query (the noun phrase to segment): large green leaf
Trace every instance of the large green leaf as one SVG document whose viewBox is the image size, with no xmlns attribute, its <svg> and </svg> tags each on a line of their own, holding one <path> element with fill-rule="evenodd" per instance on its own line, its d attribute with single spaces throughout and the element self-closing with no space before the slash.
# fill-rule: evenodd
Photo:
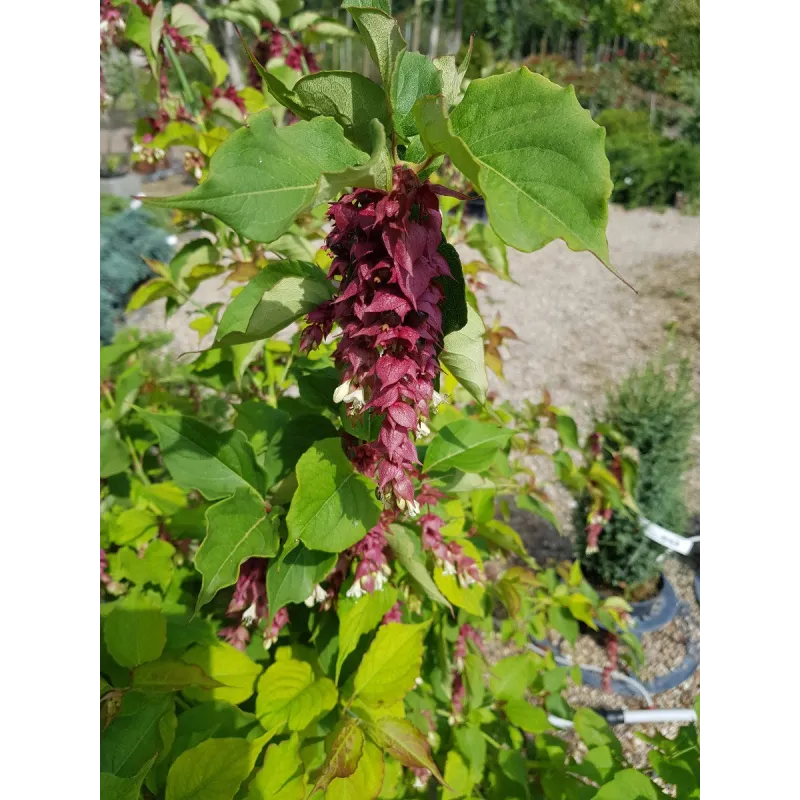
<svg viewBox="0 0 800 800">
<path fill-rule="evenodd" d="M 161 602 L 158 595 L 131 592 L 115 604 L 114 608 L 104 622 L 103 631 L 105 642 L 109 653 L 120 666 L 131 667 L 159 658 L 166 643 L 166 620 L 161 611 Z"/>
<path fill-rule="evenodd" d="M 234 407 L 236 411 L 235 428 L 243 431 L 250 441 L 257 458 L 264 451 L 269 443 L 290 419 L 289 414 L 282 410 L 275 408 L 257 400 L 247 400 Z"/>
<path fill-rule="evenodd" d="M 504 447 L 510 439 L 512 431 L 495 425 L 470 419 L 462 419 L 449 424 L 442 428 L 430 443 L 426 452 L 424 462 L 424 470 L 428 472 L 452 469 L 479 473 L 488 468 L 496 456 L 498 449 Z"/>
<path fill-rule="evenodd" d="M 535 666 L 529 653 L 525 653 L 517 655 L 509 656 L 495 663 L 492 669 L 489 685 L 493 694 L 497 699 L 510 701 L 521 697 L 526 693 L 528 686 L 533 679 Z"/>
<path fill-rule="evenodd" d="M 377 708 L 388 707 L 401 700 L 412 689 L 419 674 L 422 657 L 424 635 L 428 627 L 427 623 L 412 625 L 396 623 L 390 623 L 380 627 L 376 636 L 362 660 L 355 677 L 353 699 L 357 698 L 366 705 Z"/>
<path fill-rule="evenodd" d="M 265 492 L 264 475 L 256 461 L 255 456 L 249 443 L 241 431 L 218 432 L 194 418 L 178 415 L 170 415 L 142 412 L 142 416 L 158 435 L 165 464 L 175 482 L 185 489 L 195 489 L 212 501 L 232 494 L 240 487 L 252 487 L 260 496 Z"/>
<path fill-rule="evenodd" d="M 130 454 L 122 440 L 113 420 L 109 418 L 101 421 L 100 438 L 100 478 L 106 478 L 124 471 L 128 468 L 130 460 Z"/>
<path fill-rule="evenodd" d="M 370 158 L 363 163 L 354 167 L 349 167 L 341 171 L 324 175 L 322 179 L 322 192 L 327 196 L 335 196 L 350 187 L 376 188 L 389 191 L 392 185 L 392 160 L 387 145 L 387 138 L 384 126 L 378 119 L 373 119 L 368 126 L 371 139 Z"/>
<path fill-rule="evenodd" d="M 398 57 L 407 47 L 397 23 L 391 15 L 389 3 L 384 0 L 346 0 L 341 6 L 350 11 L 373 60 L 379 69 L 384 89 L 389 94 Z"/>
<path fill-rule="evenodd" d="M 139 586 L 143 586 L 148 583 L 156 584 L 165 592 L 171 581 L 175 570 L 173 559 L 175 552 L 175 547 L 167 541 L 158 539 L 149 543 L 143 555 L 138 552 L 131 547 L 124 547 L 109 556 L 110 572 L 117 581 L 123 579 Z"/>
<path fill-rule="evenodd" d="M 452 612 L 452 606 L 437 587 L 427 569 L 423 560 L 418 538 L 415 546 L 415 536 L 408 529 L 398 524 L 392 524 L 385 536 L 393 552 L 398 560 L 428 597 L 435 602 L 445 607 Z"/>
<path fill-rule="evenodd" d="M 408 720 L 387 716 L 367 725 L 367 733 L 379 747 L 402 764 L 409 767 L 420 767 L 430 770 L 439 781 L 444 782 L 441 774 L 431 755 L 430 746 L 425 736 Z"/>
<path fill-rule="evenodd" d="M 441 796 L 443 800 L 454 800 L 458 798 L 470 796 L 473 786 L 473 781 L 469 769 L 462 756 L 455 750 L 450 750 L 447 754 L 444 776 L 444 781 L 452 788 L 444 789 Z"/>
<path fill-rule="evenodd" d="M 120 777 L 108 772 L 100 772 L 100 795 L 103 800 L 139 800 L 142 783 L 157 757 L 153 756 L 150 760 L 145 763 L 138 773 L 130 777 Z"/>
<path fill-rule="evenodd" d="M 303 544 L 292 546 L 286 556 L 272 561 L 268 569 L 266 582 L 270 615 L 274 616 L 281 608 L 289 604 L 304 602 L 312 593 L 314 586 L 324 579 L 335 565 L 336 555 L 307 549 Z"/>
<path fill-rule="evenodd" d="M 267 730 L 275 729 L 279 732 L 286 728 L 292 731 L 300 731 L 333 708 L 338 698 L 336 687 L 330 679 L 323 677 L 315 678 L 310 663 L 289 658 L 281 658 L 269 667 L 259 680 L 256 702 L 256 714 L 261 725 Z"/>
<path fill-rule="evenodd" d="M 299 261 L 279 261 L 271 264 L 259 272 L 233 300 L 224 312 L 215 337 L 215 346 L 233 345 L 267 339 L 333 296 L 333 288 L 320 268 L 310 263 Z"/>
<path fill-rule="evenodd" d="M 362 756 L 364 744 L 364 735 L 355 718 L 342 719 L 331 734 L 330 741 L 330 750 L 325 763 L 314 785 L 312 792 L 324 791 L 334 778 L 347 778 L 354 774 Z"/>
<path fill-rule="evenodd" d="M 403 138 L 408 138 L 418 133 L 417 125 L 412 112 L 417 100 L 427 95 L 436 95 L 442 92 L 442 76 L 433 62 L 424 54 L 402 50 L 397 59 L 391 89 L 391 98 L 395 129 Z"/>
<path fill-rule="evenodd" d="M 266 751 L 263 765 L 249 784 L 248 800 L 289 800 L 294 797 L 300 800 L 305 796 L 303 778 L 304 764 L 300 757 L 298 736 L 294 733 L 288 740 L 275 744 L 270 744 Z"/>
<path fill-rule="evenodd" d="M 444 337 L 443 348 L 439 355 L 440 361 L 457 380 L 480 403 L 485 403 L 488 390 L 488 380 L 484 358 L 484 340 L 485 326 L 479 313 L 471 306 L 467 304 L 467 323 L 461 329 L 452 331 Z"/>
<path fill-rule="evenodd" d="M 207 740 L 181 754 L 175 761 L 169 771 L 166 786 L 166 800 L 232 800 L 240 785 L 251 772 L 264 745 L 264 738 L 252 742 L 239 738 L 220 738 Z"/>
<path fill-rule="evenodd" d="M 237 580 L 241 563 L 251 557 L 270 558 L 278 552 L 279 538 L 272 520 L 268 519 L 263 499 L 249 487 L 239 487 L 232 496 L 210 507 L 206 513 L 208 527 L 206 536 L 195 555 L 195 565 L 202 576 L 202 586 L 197 598 L 197 610 L 211 600 L 220 589 L 234 584 Z"/>
<path fill-rule="evenodd" d="M 294 91 L 303 106 L 315 116 L 332 117 L 342 126 L 345 136 L 367 153 L 372 149 L 373 139 L 370 129 L 372 119 L 378 119 L 386 129 L 391 129 L 386 97 L 380 86 L 364 76 L 357 73 L 344 71 L 321 71 L 301 78 L 294 86 Z"/>
<path fill-rule="evenodd" d="M 100 771 L 122 778 L 131 778 L 138 775 L 141 769 L 154 758 L 161 745 L 161 736 L 159 730 L 159 723 L 164 716 L 172 712 L 173 702 L 171 697 L 162 695 L 145 695 L 138 694 L 126 696 L 123 700 L 121 710 L 101 736 L 100 751 Z"/>
<path fill-rule="evenodd" d="M 218 681 L 210 677 L 197 665 L 175 660 L 161 659 L 160 660 L 146 663 L 135 668 L 132 673 L 131 688 L 146 692 L 172 692 L 194 687 L 207 688 L 213 688 L 223 685 Z"/>
<path fill-rule="evenodd" d="M 214 700 L 224 700 L 231 703 L 238 704 L 249 698 L 254 692 L 256 679 L 262 668 L 245 654 L 225 642 L 219 641 L 212 645 L 196 645 L 186 652 L 180 659 L 186 663 L 199 665 L 208 676 L 224 685 L 220 687 L 210 688 L 193 687 L 183 691 L 187 698 L 199 702 Z"/>
<path fill-rule="evenodd" d="M 328 787 L 325 796 L 326 800 L 351 800 L 355 798 L 362 800 L 375 800 L 382 788 L 385 768 L 383 755 L 378 747 L 370 741 L 364 741 L 363 746 L 363 751 L 354 772 L 347 777 L 335 777 Z"/>
<path fill-rule="evenodd" d="M 545 732 L 551 728 L 546 711 L 540 707 L 534 706 L 523 698 L 515 698 L 507 702 L 503 708 L 504 712 L 511 723 L 519 727 L 526 732 L 536 734 Z"/>
<path fill-rule="evenodd" d="M 346 598 L 340 599 L 338 608 L 339 624 L 339 645 L 335 673 L 337 683 L 342 667 L 348 655 L 355 650 L 361 637 L 365 634 L 377 627 L 383 617 L 395 603 L 397 599 L 397 590 L 391 586 L 386 586 L 380 590 L 366 594 L 356 600 Z"/>
<path fill-rule="evenodd" d="M 377 523 L 382 506 L 375 496 L 372 484 L 354 470 L 344 453 L 339 439 L 327 439 L 316 443 L 298 460 L 296 469 L 298 488 L 294 496 L 286 519 L 290 540 L 299 540 L 311 549 L 334 553 L 341 552 L 357 542 Z"/>
<path fill-rule="evenodd" d="M 606 784 L 593 796 L 593 800 L 658 800 L 665 797 L 647 776 L 635 769 L 625 769 L 615 774 L 611 782 Z"/>
<path fill-rule="evenodd" d="M 270 441 L 264 454 L 263 463 L 267 478 L 267 487 L 272 486 L 293 471 L 299 459 L 315 441 L 331 438 L 337 435 L 336 429 L 327 417 L 316 415 L 302 415 L 293 418 L 282 427 Z"/>
<path fill-rule="evenodd" d="M 573 87 L 562 88 L 522 66 L 520 71 L 473 80 L 448 121 L 442 96 L 421 98 L 414 110 L 421 136 L 429 152 L 445 152 L 485 198 L 491 225 L 504 242 L 526 253 L 540 248 L 556 238 L 562 238 L 572 250 L 590 250 L 608 267 L 609 260 L 606 230 L 609 197 L 612 187 L 608 162 L 604 149 L 605 132 L 578 103 Z"/>
<path fill-rule="evenodd" d="M 286 231 L 300 212 L 326 199 L 318 194 L 323 173 L 336 172 L 364 162 L 368 158 L 345 139 L 342 129 L 332 118 L 319 117 L 279 129 L 275 127 L 271 109 L 249 116 L 247 126 L 237 130 L 218 148 L 211 160 L 208 178 L 189 194 L 165 198 L 148 198 L 147 202 L 153 206 L 204 211 L 217 217 L 241 235 L 262 242 L 271 242 Z"/>
</svg>

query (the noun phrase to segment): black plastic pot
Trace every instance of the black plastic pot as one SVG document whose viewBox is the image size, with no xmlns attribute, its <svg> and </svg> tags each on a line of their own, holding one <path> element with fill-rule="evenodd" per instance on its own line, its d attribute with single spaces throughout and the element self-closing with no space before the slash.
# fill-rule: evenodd
<svg viewBox="0 0 800 800">
<path fill-rule="evenodd" d="M 645 633 L 649 633 L 663 628 L 673 620 L 678 609 L 678 598 L 674 588 L 667 578 L 662 574 L 659 593 L 651 599 L 635 603 L 631 603 L 632 609 L 631 615 L 633 619 L 630 630 L 638 637 Z"/>
<path fill-rule="evenodd" d="M 696 598 L 699 604 L 700 600 L 700 576 L 699 572 L 695 574 L 694 583 L 694 589 Z"/>
</svg>

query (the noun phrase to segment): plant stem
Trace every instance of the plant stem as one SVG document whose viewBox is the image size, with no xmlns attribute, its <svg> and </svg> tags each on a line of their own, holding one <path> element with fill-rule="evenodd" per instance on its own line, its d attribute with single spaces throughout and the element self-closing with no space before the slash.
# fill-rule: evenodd
<svg viewBox="0 0 800 800">
<path fill-rule="evenodd" d="M 145 485 L 150 485 L 151 482 L 144 472 L 142 464 L 138 457 L 134 446 L 129 436 L 125 436 L 125 442 L 129 450 L 133 464 L 135 473 Z"/>
</svg>

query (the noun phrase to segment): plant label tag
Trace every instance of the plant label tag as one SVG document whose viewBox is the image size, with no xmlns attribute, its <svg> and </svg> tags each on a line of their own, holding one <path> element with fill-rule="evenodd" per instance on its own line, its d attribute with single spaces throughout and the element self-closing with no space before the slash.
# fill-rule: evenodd
<svg viewBox="0 0 800 800">
<path fill-rule="evenodd" d="M 641 519 L 644 534 L 650 539 L 670 550 L 684 555 L 688 555 L 698 537 L 685 537 L 668 530 L 642 517 Z"/>
</svg>

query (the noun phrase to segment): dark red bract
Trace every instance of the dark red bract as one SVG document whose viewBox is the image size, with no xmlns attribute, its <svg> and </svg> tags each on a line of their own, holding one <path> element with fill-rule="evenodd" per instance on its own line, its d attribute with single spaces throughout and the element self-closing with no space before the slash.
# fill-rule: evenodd
<svg viewBox="0 0 800 800">
<path fill-rule="evenodd" d="M 418 460 L 412 436 L 426 434 L 431 408 L 438 400 L 433 383 L 439 372 L 437 351 L 442 341 L 442 290 L 435 279 L 451 275 L 448 264 L 438 251 L 442 238 L 438 194 L 442 190 L 420 180 L 413 170 L 395 166 L 392 191 L 357 189 L 330 206 L 329 217 L 335 222 L 326 242 L 334 257 L 328 278 L 340 280 L 336 296 L 309 314 L 301 345 L 306 350 L 319 345 L 337 323 L 342 332 L 334 357 L 342 372 L 342 383 L 334 396 L 335 402 L 345 402 L 354 417 L 369 411 L 385 416 L 377 440 L 369 443 L 350 441 L 347 450 L 358 470 L 376 479 L 388 506 L 416 513 L 419 509 L 410 477 Z"/>
</svg>

